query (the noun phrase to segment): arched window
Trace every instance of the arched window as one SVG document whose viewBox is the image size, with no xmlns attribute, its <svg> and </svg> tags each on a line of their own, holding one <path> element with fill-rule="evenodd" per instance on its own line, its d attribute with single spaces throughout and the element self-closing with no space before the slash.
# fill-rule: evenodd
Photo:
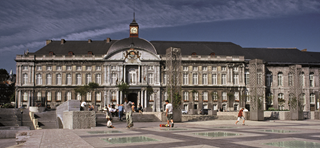
<svg viewBox="0 0 320 148">
<path fill-rule="evenodd" d="M 72 79 L 71 74 L 67 74 L 67 80 L 66 78 L 67 82 L 66 83 L 67 85 L 71 85 L 72 83 Z"/>
<path fill-rule="evenodd" d="M 129 72 L 129 77 L 128 78 L 129 84 L 136 84 L 136 70 L 134 69 L 130 69 Z"/>
<path fill-rule="evenodd" d="M 89 84 L 91 81 L 91 74 L 87 74 L 86 77 L 86 84 Z"/>
<path fill-rule="evenodd" d="M 76 81 L 77 85 L 81 85 L 81 74 L 77 74 L 76 76 L 76 80 L 77 82 Z"/>
<path fill-rule="evenodd" d="M 68 54 L 68 56 L 71 56 L 75 54 L 71 51 L 69 51 Z"/>
<path fill-rule="evenodd" d="M 25 92 L 23 94 L 23 100 L 24 102 L 28 101 L 28 94 L 29 93 Z"/>
<path fill-rule="evenodd" d="M 198 84 L 198 75 L 199 74 L 195 73 L 193 75 L 193 84 L 196 85 Z"/>
<path fill-rule="evenodd" d="M 57 74 L 56 79 L 57 80 L 56 83 L 57 85 L 61 85 L 62 83 L 62 79 L 61 74 Z"/>
<path fill-rule="evenodd" d="M 36 77 L 36 84 L 38 85 L 42 85 L 42 75 L 41 74 L 37 74 Z"/>
<path fill-rule="evenodd" d="M 193 52 L 192 55 L 193 56 L 197 55 L 196 52 Z"/>
<path fill-rule="evenodd" d="M 88 55 L 93 55 L 93 52 L 92 51 L 88 51 Z"/>
<path fill-rule="evenodd" d="M 101 84 L 101 74 L 96 74 L 96 82 L 97 84 Z"/>
<path fill-rule="evenodd" d="M 209 55 L 214 56 L 215 56 L 215 53 L 213 52 Z"/>
<path fill-rule="evenodd" d="M 281 72 L 279 72 L 277 76 L 278 78 L 278 86 L 283 86 L 283 73 Z"/>
<path fill-rule="evenodd" d="M 294 84 L 293 85 L 294 82 L 293 75 L 294 74 L 290 73 L 288 75 L 288 86 L 293 86 Z"/>
<path fill-rule="evenodd" d="M 51 85 L 52 83 L 52 79 L 51 74 L 47 74 L 47 78 L 46 79 L 47 85 Z"/>
<path fill-rule="evenodd" d="M 301 73 L 300 73 L 299 77 L 300 75 L 300 82 L 303 88 L 305 85 L 305 77 L 303 72 Z"/>
<path fill-rule="evenodd" d="M 50 51 L 49 53 L 49 57 L 50 56 L 54 55 L 54 52 Z"/>
<path fill-rule="evenodd" d="M 24 73 L 26 74 L 23 74 L 23 84 L 27 84 L 28 82 L 28 74 Z"/>
<path fill-rule="evenodd" d="M 272 73 L 268 73 L 267 76 L 267 86 L 272 86 Z"/>
</svg>

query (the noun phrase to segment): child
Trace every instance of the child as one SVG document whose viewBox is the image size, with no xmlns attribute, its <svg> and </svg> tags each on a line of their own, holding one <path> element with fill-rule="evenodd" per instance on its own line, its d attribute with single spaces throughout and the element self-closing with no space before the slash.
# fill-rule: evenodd
<svg viewBox="0 0 320 148">
<path fill-rule="evenodd" d="M 110 118 L 108 118 L 107 127 L 110 128 L 115 128 L 112 124 L 112 119 Z"/>
</svg>

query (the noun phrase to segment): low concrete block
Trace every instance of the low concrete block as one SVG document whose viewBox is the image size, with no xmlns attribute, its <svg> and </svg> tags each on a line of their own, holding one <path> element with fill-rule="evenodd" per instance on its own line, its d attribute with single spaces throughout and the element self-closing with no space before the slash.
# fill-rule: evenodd
<svg viewBox="0 0 320 148">
<path fill-rule="evenodd" d="M 316 120 L 320 120 L 320 112 L 318 111 L 314 111 L 314 119 Z"/>
<path fill-rule="evenodd" d="M 96 125 L 96 116 L 95 112 L 91 111 L 66 111 L 64 112 L 63 113 L 63 128 L 66 129 L 85 129 L 89 128 L 97 126 Z"/>
<path fill-rule="evenodd" d="M 16 133 L 21 130 L 30 130 L 30 127 L 26 126 L 3 126 L 1 127 L 0 128 L 0 139 L 10 138 L 14 138 L 16 137 Z"/>
</svg>

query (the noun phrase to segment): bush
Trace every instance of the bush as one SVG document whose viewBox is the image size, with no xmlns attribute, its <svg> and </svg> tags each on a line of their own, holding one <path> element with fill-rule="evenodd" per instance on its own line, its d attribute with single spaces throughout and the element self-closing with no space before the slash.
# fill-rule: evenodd
<svg viewBox="0 0 320 148">
<path fill-rule="evenodd" d="M 14 108 L 14 106 L 12 104 L 8 103 L 7 103 L 3 105 L 3 108 Z"/>
<path fill-rule="evenodd" d="M 279 110 L 271 107 L 267 109 L 269 110 L 267 111 L 275 111 Z"/>
</svg>

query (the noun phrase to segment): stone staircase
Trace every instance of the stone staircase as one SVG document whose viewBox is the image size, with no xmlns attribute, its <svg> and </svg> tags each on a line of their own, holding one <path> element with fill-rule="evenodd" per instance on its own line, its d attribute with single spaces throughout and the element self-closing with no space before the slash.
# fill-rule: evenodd
<svg viewBox="0 0 320 148">
<path fill-rule="evenodd" d="M 38 120 L 38 124 L 41 129 L 56 129 L 58 128 L 57 124 L 56 111 L 54 110 L 49 110 L 51 111 L 47 111 L 39 113 L 40 112 L 34 113 L 35 120 L 36 119 Z"/>
<path fill-rule="evenodd" d="M 0 126 L 26 126 L 30 127 L 30 129 L 34 129 L 34 128 L 29 116 L 29 110 L 27 109 L 23 109 L 23 113 L 22 115 L 20 109 L 16 108 L 1 108 L 0 111 Z M 21 121 L 22 118 L 22 122 Z M 22 123 L 22 125 L 20 124 Z"/>
</svg>

